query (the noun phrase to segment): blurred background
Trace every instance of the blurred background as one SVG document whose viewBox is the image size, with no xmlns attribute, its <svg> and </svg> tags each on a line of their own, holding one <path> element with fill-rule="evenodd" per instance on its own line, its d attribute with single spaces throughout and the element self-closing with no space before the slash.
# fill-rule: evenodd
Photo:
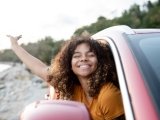
<svg viewBox="0 0 160 120">
<path fill-rule="evenodd" d="M 21 112 L 26 105 L 32 102 L 40 99 L 44 99 L 44 95 L 48 92 L 47 84 L 45 83 L 39 78 L 31 73 L 23 64 L 12 51 L 10 48 L 10 44 L 9 39 L 5 36 L 8 34 L 14 35 L 18 35 L 22 34 L 22 38 L 19 42 L 26 50 L 34 56 L 38 58 L 48 65 L 49 65 L 51 60 L 55 55 L 58 51 L 63 42 L 69 39 L 74 36 L 76 36 L 88 34 L 92 35 L 97 32 L 111 26 L 122 24 L 128 25 L 133 28 L 160 28 L 160 0 L 126 0 L 120 1 L 114 0 L 110 1 L 106 0 L 82 0 L 78 1 L 74 0 L 19 0 L 6 0 L 4 1 L 0 0 L 0 13 L 1 17 L 0 22 L 0 107 L 0 120 L 17 120 Z"/>
</svg>

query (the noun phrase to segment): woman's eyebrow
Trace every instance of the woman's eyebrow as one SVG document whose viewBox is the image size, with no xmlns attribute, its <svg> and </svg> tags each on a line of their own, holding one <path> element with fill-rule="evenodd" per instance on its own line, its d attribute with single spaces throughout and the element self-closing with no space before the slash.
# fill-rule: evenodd
<svg viewBox="0 0 160 120">
<path fill-rule="evenodd" d="M 76 51 L 72 54 L 79 54 L 81 52 Z"/>
<path fill-rule="evenodd" d="M 72 54 L 81 54 L 81 52 L 77 51 L 76 51 Z M 90 51 L 85 52 L 88 54 L 89 53 L 94 53 L 94 52 L 89 50 Z"/>
</svg>

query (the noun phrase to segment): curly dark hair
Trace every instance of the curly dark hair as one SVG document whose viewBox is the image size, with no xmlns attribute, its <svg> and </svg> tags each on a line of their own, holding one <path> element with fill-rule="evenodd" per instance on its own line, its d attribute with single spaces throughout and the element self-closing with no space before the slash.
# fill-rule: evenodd
<svg viewBox="0 0 160 120">
<path fill-rule="evenodd" d="M 81 37 L 77 37 L 73 38 L 72 39 L 65 42 L 65 44 L 61 49 L 54 59 L 52 59 L 50 69 L 49 68 L 48 82 L 60 93 L 61 99 L 72 99 L 73 91 L 74 93 L 74 88 L 76 85 L 80 85 L 80 83 L 77 77 L 73 72 L 71 68 L 71 63 L 72 57 L 77 46 L 83 43 L 85 43 L 89 45 L 92 52 L 94 52 L 97 57 L 98 63 L 96 71 L 93 73 L 88 81 L 89 90 L 88 92 L 91 97 L 92 97 L 96 96 L 99 92 L 101 87 L 107 82 L 112 82 L 117 86 L 118 86 L 117 77 L 114 76 L 116 76 L 115 67 L 113 60 L 113 57 L 110 50 L 109 45 L 105 45 L 102 43 L 92 39 L 88 36 L 83 37 L 82 35 Z"/>
</svg>

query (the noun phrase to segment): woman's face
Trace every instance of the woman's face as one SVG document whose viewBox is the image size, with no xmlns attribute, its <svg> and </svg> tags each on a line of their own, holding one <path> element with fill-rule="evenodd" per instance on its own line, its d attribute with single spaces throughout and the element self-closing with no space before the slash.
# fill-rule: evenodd
<svg viewBox="0 0 160 120">
<path fill-rule="evenodd" d="M 83 44 L 78 45 L 74 52 L 73 56 L 72 57 L 71 63 L 73 72 L 77 75 L 78 78 L 86 78 L 90 76 L 97 68 L 97 66 L 98 62 L 97 57 L 94 52 L 91 52 L 90 50 L 90 46 L 88 44 L 84 43 L 81 43 Z"/>
</svg>

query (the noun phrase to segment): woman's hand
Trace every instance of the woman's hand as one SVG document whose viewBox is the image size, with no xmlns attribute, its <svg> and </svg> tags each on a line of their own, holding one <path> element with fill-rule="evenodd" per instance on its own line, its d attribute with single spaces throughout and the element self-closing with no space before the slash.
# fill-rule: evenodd
<svg viewBox="0 0 160 120">
<path fill-rule="evenodd" d="M 18 42 L 17 42 L 21 37 L 22 39 L 22 35 L 16 36 L 15 37 L 11 35 L 7 35 L 8 38 L 9 36 L 11 43 L 12 46 L 17 45 L 18 45 Z"/>
</svg>

